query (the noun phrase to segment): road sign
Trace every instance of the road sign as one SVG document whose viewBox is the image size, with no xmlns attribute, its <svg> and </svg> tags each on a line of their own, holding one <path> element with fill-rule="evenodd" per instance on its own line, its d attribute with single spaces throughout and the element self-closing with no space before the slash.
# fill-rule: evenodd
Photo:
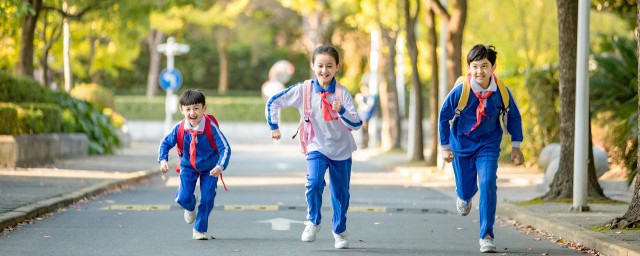
<svg viewBox="0 0 640 256">
<path fill-rule="evenodd" d="M 169 69 L 164 69 L 160 74 L 159 81 L 160 85 L 165 91 L 170 88 L 174 91 L 177 91 L 180 87 L 182 83 L 182 76 L 180 72 L 176 69 L 168 70 Z"/>
</svg>

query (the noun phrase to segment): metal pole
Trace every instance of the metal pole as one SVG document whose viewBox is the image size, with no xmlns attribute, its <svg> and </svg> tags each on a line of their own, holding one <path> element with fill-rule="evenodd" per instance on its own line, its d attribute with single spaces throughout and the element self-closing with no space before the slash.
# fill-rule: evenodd
<svg viewBox="0 0 640 256">
<path fill-rule="evenodd" d="M 589 46 L 589 23 L 590 1 L 586 0 L 580 0 L 578 8 L 578 28 L 576 84 L 575 132 L 574 155 L 574 178 L 572 211 L 590 211 L 586 201 L 587 195 L 588 178 L 589 122 L 589 89 L 588 68 Z"/>
</svg>

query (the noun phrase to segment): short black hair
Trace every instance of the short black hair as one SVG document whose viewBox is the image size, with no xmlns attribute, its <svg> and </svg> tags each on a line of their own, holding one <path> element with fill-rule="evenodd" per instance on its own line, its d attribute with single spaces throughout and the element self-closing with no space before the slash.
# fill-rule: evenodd
<svg viewBox="0 0 640 256">
<path fill-rule="evenodd" d="M 311 56 L 311 62 L 313 65 L 316 56 L 319 54 L 326 53 L 333 57 L 337 63 L 335 64 L 339 64 L 339 55 L 338 51 L 334 46 L 330 45 L 321 45 L 314 50 Z"/>
<path fill-rule="evenodd" d="M 468 66 L 471 62 L 476 61 L 478 61 L 487 58 L 493 67 L 495 64 L 497 56 L 497 52 L 495 51 L 495 47 L 492 45 L 476 44 L 468 53 L 467 58 L 467 62 Z"/>
<path fill-rule="evenodd" d="M 194 89 L 190 89 L 184 92 L 181 94 L 179 101 L 180 106 L 188 106 L 198 104 L 206 105 L 205 97 L 203 93 L 198 90 Z"/>
</svg>

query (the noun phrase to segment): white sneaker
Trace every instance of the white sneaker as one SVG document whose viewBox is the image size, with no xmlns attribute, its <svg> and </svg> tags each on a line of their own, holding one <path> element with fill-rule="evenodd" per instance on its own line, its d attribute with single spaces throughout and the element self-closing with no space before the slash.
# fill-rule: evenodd
<svg viewBox="0 0 640 256">
<path fill-rule="evenodd" d="M 496 247 L 493 242 L 493 238 L 488 234 L 483 237 L 485 238 L 479 239 L 480 248 L 480 252 L 485 253 L 495 253 L 496 251 Z"/>
<path fill-rule="evenodd" d="M 208 240 L 208 238 L 204 232 L 200 232 L 195 229 L 193 229 L 193 234 L 192 239 L 195 240 Z"/>
<path fill-rule="evenodd" d="M 301 239 L 302 241 L 307 242 L 314 242 L 316 239 L 316 234 L 320 231 L 320 227 L 319 225 L 315 225 L 309 221 L 305 221 L 306 226 L 302 234 Z"/>
<path fill-rule="evenodd" d="M 468 203 L 464 201 L 459 198 L 457 198 L 456 206 L 457 208 L 458 213 L 462 216 L 466 216 L 469 214 L 472 207 L 472 202 L 470 199 Z"/>
<path fill-rule="evenodd" d="M 197 213 L 197 209 L 199 200 L 199 196 L 197 195 L 195 195 L 196 201 L 196 205 L 194 209 L 194 211 L 189 211 L 185 209 L 184 212 L 184 219 L 187 224 L 193 224 L 195 220 Z"/>
<path fill-rule="evenodd" d="M 339 249 L 347 249 L 349 248 L 349 244 L 346 238 L 348 233 L 344 232 L 340 234 L 333 233 L 333 234 L 335 241 L 334 248 Z"/>
</svg>

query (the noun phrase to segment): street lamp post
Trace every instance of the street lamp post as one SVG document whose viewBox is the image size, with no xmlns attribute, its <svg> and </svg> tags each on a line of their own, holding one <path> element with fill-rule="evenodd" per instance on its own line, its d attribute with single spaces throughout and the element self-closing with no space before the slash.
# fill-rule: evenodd
<svg viewBox="0 0 640 256">
<path fill-rule="evenodd" d="M 172 116 L 177 110 L 177 96 L 173 94 L 180 86 L 182 82 L 182 77 L 179 71 L 175 67 L 175 62 L 174 57 L 188 52 L 190 49 L 189 45 L 176 43 L 174 37 L 168 37 L 166 44 L 159 44 L 156 49 L 161 53 L 165 54 L 167 58 L 167 68 L 161 72 L 159 81 L 160 85 L 166 92 L 165 111 L 164 134 L 168 134 L 171 130 Z"/>
</svg>

